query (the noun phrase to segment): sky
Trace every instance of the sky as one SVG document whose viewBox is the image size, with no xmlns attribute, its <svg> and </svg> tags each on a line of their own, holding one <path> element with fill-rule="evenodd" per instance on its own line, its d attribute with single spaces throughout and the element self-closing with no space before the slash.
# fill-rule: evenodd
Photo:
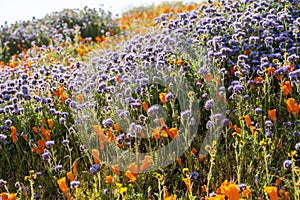
<svg viewBox="0 0 300 200">
<path fill-rule="evenodd" d="M 78 8 L 80 9 L 86 6 L 90 8 L 99 8 L 103 5 L 103 10 L 110 10 L 114 14 L 120 14 L 124 11 L 127 11 L 130 7 L 137 6 L 146 5 L 157 4 L 163 1 L 167 1 L 172 2 L 172 0 L 5 0 L 0 2 L 0 25 L 3 25 L 6 20 L 9 25 L 17 21 L 31 20 L 34 15 L 37 19 L 45 17 L 45 15 L 55 11 L 60 11 L 66 8 L 71 8 L 69 9 Z M 191 0 L 180 0 L 183 2 L 191 2 Z"/>
</svg>

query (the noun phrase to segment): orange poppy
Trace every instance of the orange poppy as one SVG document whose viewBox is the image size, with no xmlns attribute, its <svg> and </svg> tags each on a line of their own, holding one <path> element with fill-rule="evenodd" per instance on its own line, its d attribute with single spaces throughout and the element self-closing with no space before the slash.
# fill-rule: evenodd
<svg viewBox="0 0 300 200">
<path fill-rule="evenodd" d="M 144 101 L 143 103 L 142 101 L 142 106 L 145 111 L 147 112 L 149 108 L 146 101 Z"/>
<path fill-rule="evenodd" d="M 267 186 L 264 188 L 265 193 L 267 193 L 268 197 L 269 195 L 270 200 L 278 200 L 277 187 L 275 186 Z"/>
<path fill-rule="evenodd" d="M 63 193 L 67 193 L 68 192 L 68 188 L 66 182 L 66 177 L 64 177 L 58 180 L 57 181 L 58 184 L 60 189 Z"/>
<path fill-rule="evenodd" d="M 117 165 L 113 165 L 115 166 L 112 166 L 112 170 L 113 170 L 115 174 L 120 175 L 120 172 Z"/>
<path fill-rule="evenodd" d="M 264 80 L 264 78 L 260 77 L 256 77 L 254 80 L 255 83 L 262 83 Z"/>
<path fill-rule="evenodd" d="M 274 67 L 270 67 L 266 69 L 267 73 L 267 74 L 269 77 L 274 74 L 275 74 L 275 68 Z"/>
<path fill-rule="evenodd" d="M 76 161 L 74 161 L 73 166 L 73 172 L 74 174 L 78 174 L 77 164 Z"/>
<path fill-rule="evenodd" d="M 130 179 L 129 182 L 133 182 L 131 183 L 136 182 L 136 176 L 128 170 L 128 171 L 125 172 L 125 176 Z"/>
<path fill-rule="evenodd" d="M 268 113 L 269 116 L 272 121 L 276 121 L 277 120 L 276 113 L 276 109 L 271 109 L 273 110 L 269 110 Z"/>
<path fill-rule="evenodd" d="M 33 148 L 33 151 L 38 154 L 43 153 L 46 146 L 46 141 L 44 140 L 38 140 L 37 145 L 38 143 L 38 147 Z"/>
<path fill-rule="evenodd" d="M 106 176 L 106 183 L 111 184 L 115 183 L 114 182 L 113 178 L 110 174 L 110 176 Z"/>
<path fill-rule="evenodd" d="M 154 128 L 152 128 L 152 135 L 156 141 L 157 140 L 160 138 L 160 128 L 158 127 Z"/>
<path fill-rule="evenodd" d="M 8 198 L 8 200 L 16 200 L 17 193 L 9 193 Z"/>
<path fill-rule="evenodd" d="M 191 152 L 190 153 L 191 155 L 195 155 L 197 153 L 197 149 L 196 148 L 192 148 Z"/>
<path fill-rule="evenodd" d="M 36 126 L 35 126 L 31 128 L 33 129 L 32 130 L 36 133 L 38 133 L 38 130 Z"/>
<path fill-rule="evenodd" d="M 138 168 L 136 164 L 134 163 L 132 163 L 127 167 L 130 172 L 135 176 L 139 175 L 138 174 Z"/>
<path fill-rule="evenodd" d="M 95 164 L 99 164 L 100 162 L 100 154 L 98 150 L 96 149 L 92 149 L 92 153 L 93 159 L 95 163 Z"/>
<path fill-rule="evenodd" d="M 119 83 L 121 82 L 121 78 L 119 77 L 120 76 L 116 77 L 116 82 Z"/>
<path fill-rule="evenodd" d="M 78 94 L 76 97 L 76 100 L 81 103 L 83 101 L 83 97 L 82 94 Z"/>
<path fill-rule="evenodd" d="M 75 179 L 72 173 L 73 172 L 67 172 L 67 176 L 70 181 L 74 181 Z"/>
<path fill-rule="evenodd" d="M 13 126 L 11 126 L 11 135 L 13 143 L 16 143 L 17 141 L 17 129 Z"/>
<path fill-rule="evenodd" d="M 142 172 L 149 168 L 152 164 L 153 162 L 153 160 L 151 156 L 145 156 L 145 158 L 142 163 L 140 167 L 140 169 Z"/>
<path fill-rule="evenodd" d="M 6 192 L 2 192 L 1 195 L 1 199 L 3 200 L 7 200 L 7 196 Z"/>
<path fill-rule="evenodd" d="M 159 96 L 159 98 L 163 104 L 166 104 L 166 93 L 160 93 Z"/>
<path fill-rule="evenodd" d="M 185 184 L 188 191 L 188 192 L 192 192 L 192 183 L 190 177 L 186 177 L 188 178 L 183 178 L 183 180 Z"/>
<path fill-rule="evenodd" d="M 51 129 L 53 126 L 53 119 L 48 119 L 48 124 Z"/>
<path fill-rule="evenodd" d="M 113 126 L 116 131 L 119 132 L 120 130 L 120 126 L 119 128 L 118 124 L 114 124 Z"/>
<path fill-rule="evenodd" d="M 251 192 L 252 191 L 248 188 L 247 187 L 244 191 L 243 189 L 242 196 L 247 198 L 250 199 L 252 195 Z"/>
<path fill-rule="evenodd" d="M 282 189 L 278 191 L 279 195 L 280 196 L 282 200 L 289 200 L 290 193 L 289 192 Z"/>
<path fill-rule="evenodd" d="M 211 73 L 207 73 L 205 76 L 205 78 L 207 82 L 211 82 L 213 78 L 212 74 Z"/>
<path fill-rule="evenodd" d="M 171 128 L 171 130 L 170 128 L 168 132 L 167 132 L 170 137 L 170 138 L 174 139 L 178 134 L 178 129 L 176 128 Z"/>
<path fill-rule="evenodd" d="M 93 128 L 96 133 L 96 134 L 98 137 L 100 144 L 100 149 L 102 150 L 104 149 L 104 145 L 107 140 L 106 136 L 103 131 L 100 125 L 94 125 Z"/>
<path fill-rule="evenodd" d="M 291 93 L 292 93 L 292 88 L 290 82 L 291 81 L 286 81 L 281 84 L 281 89 L 283 92 L 285 96 L 286 96 Z"/>
<path fill-rule="evenodd" d="M 282 178 L 278 178 L 278 180 L 277 178 L 275 182 L 277 187 L 278 186 L 282 183 L 283 178 L 282 180 Z"/>
<path fill-rule="evenodd" d="M 246 124 L 248 127 L 251 126 L 251 118 L 247 115 L 245 116 L 244 117 Z"/>
<path fill-rule="evenodd" d="M 108 142 L 112 142 L 114 139 L 114 135 L 111 130 L 108 130 L 107 133 L 107 138 Z"/>
<path fill-rule="evenodd" d="M 289 113 L 298 114 L 300 109 L 299 107 L 300 106 L 295 103 L 295 99 L 293 98 L 289 98 L 286 100 L 285 101 L 287 108 L 287 109 Z"/>
<path fill-rule="evenodd" d="M 234 184 L 230 184 L 229 186 L 225 187 L 225 196 L 229 197 L 228 198 L 228 199 L 233 200 L 239 200 L 240 198 L 240 193 L 238 187 L 238 185 Z"/>
<path fill-rule="evenodd" d="M 181 158 L 177 158 L 177 162 L 179 166 L 182 166 L 182 162 Z"/>
<path fill-rule="evenodd" d="M 234 130 L 238 133 L 242 133 L 241 132 L 238 126 L 236 125 L 233 126 Z"/>
</svg>

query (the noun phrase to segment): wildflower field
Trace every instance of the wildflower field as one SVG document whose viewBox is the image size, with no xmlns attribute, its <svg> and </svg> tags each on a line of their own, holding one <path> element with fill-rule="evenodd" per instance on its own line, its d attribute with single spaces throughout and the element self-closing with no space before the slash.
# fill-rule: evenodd
<svg viewBox="0 0 300 200">
<path fill-rule="evenodd" d="M 298 0 L 279 1 L 263 0 L 222 0 L 185 4 L 179 2 L 165 3 L 155 6 L 133 8 L 116 18 L 108 11 L 86 8 L 82 10 L 70 9 L 48 14 L 44 18 L 18 22 L 14 24 L 1 26 L 0 33 L 0 200 L 24 199 L 148 199 L 169 200 L 182 199 L 217 200 L 262 199 L 279 200 L 300 200 L 300 122 L 299 118 L 300 110 L 300 64 L 299 55 L 300 17 Z"/>
</svg>

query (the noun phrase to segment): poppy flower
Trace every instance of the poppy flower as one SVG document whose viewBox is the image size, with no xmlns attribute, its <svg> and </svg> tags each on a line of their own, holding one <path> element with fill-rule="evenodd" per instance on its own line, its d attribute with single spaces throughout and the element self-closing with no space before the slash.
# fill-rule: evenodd
<svg viewBox="0 0 300 200">
<path fill-rule="evenodd" d="M 242 133 L 241 132 L 238 126 L 236 125 L 233 126 L 234 130 L 238 133 Z"/>
<path fill-rule="evenodd" d="M 239 200 L 240 198 L 240 193 L 238 187 L 238 185 L 234 184 L 230 184 L 226 187 L 225 188 L 225 196 L 229 198 L 227 199 L 234 200 Z"/>
<path fill-rule="evenodd" d="M 281 84 L 281 89 L 283 92 L 285 96 L 286 96 L 291 93 L 292 93 L 292 88 L 290 82 L 291 81 L 286 81 Z"/>
<path fill-rule="evenodd" d="M 244 117 L 245 121 L 247 126 L 250 127 L 251 125 L 251 118 L 247 115 L 245 116 Z"/>
<path fill-rule="evenodd" d="M 140 169 L 142 172 L 149 168 L 152 164 L 153 162 L 153 160 L 151 156 L 145 156 L 145 158 L 142 163 L 140 167 Z"/>
<path fill-rule="evenodd" d="M 38 147 L 33 148 L 33 151 L 38 154 L 44 153 L 44 150 L 46 146 L 46 141 L 44 140 L 38 140 L 37 145 L 38 143 Z"/>
<path fill-rule="evenodd" d="M 293 98 L 287 98 L 289 99 L 285 100 L 285 102 L 287 109 L 289 113 L 298 114 L 300 110 L 300 109 L 299 105 L 295 103 L 295 99 Z"/>
<path fill-rule="evenodd" d="M 192 183 L 190 177 L 186 177 L 188 178 L 183 178 L 183 180 L 186 186 L 187 190 L 189 193 L 192 192 Z"/>
<path fill-rule="evenodd" d="M 100 162 L 100 154 L 98 150 L 96 149 L 92 149 L 92 154 L 94 161 L 95 164 L 99 164 Z"/>
<path fill-rule="evenodd" d="M 63 193 L 67 193 L 68 192 L 68 188 L 66 182 L 66 177 L 64 177 L 58 180 L 57 181 L 58 184 L 60 189 Z"/>
<path fill-rule="evenodd" d="M 268 113 L 269 116 L 272 121 L 276 121 L 277 120 L 276 113 L 276 109 L 271 109 L 273 110 L 269 110 Z"/>
<path fill-rule="evenodd" d="M 38 133 L 38 130 L 36 126 L 35 126 L 31 128 L 33 129 L 32 130 L 36 133 Z"/>
<path fill-rule="evenodd" d="M 163 194 L 165 200 L 168 196 L 169 196 L 167 188 L 168 187 L 164 187 L 163 190 Z"/>
<path fill-rule="evenodd" d="M 103 131 L 103 130 L 100 125 L 95 125 L 93 128 L 96 133 L 96 134 L 98 137 L 100 144 L 100 149 L 102 150 L 104 149 L 104 145 L 107 140 L 106 136 Z"/>
<path fill-rule="evenodd" d="M 118 124 L 114 124 L 113 126 L 116 131 L 119 132 L 120 130 L 120 126 L 119 128 Z"/>
<path fill-rule="evenodd" d="M 166 104 L 166 93 L 160 93 L 159 96 L 159 98 L 163 104 Z"/>
<path fill-rule="evenodd" d="M 195 155 L 197 153 L 197 149 L 196 148 L 192 148 L 191 152 L 190 153 L 191 155 Z"/>
<path fill-rule="evenodd" d="M 110 184 L 114 183 L 113 177 L 110 175 L 111 176 L 106 176 L 106 180 L 105 178 L 106 182 L 106 183 Z"/>
<path fill-rule="evenodd" d="M 143 103 L 142 101 L 142 106 L 145 111 L 147 112 L 149 108 L 146 101 L 144 101 Z"/>
<path fill-rule="evenodd" d="M 132 163 L 127 167 L 130 172 L 135 176 L 139 175 L 138 174 L 138 168 L 136 164 L 134 163 Z"/>
<path fill-rule="evenodd" d="M 16 143 L 17 141 L 17 129 L 13 126 L 11 126 L 11 135 L 13 143 Z"/>
<path fill-rule="evenodd" d="M 75 179 L 72 173 L 73 172 L 67 172 L 67 176 L 70 181 L 74 181 Z"/>
<path fill-rule="evenodd" d="M 136 176 L 128 170 L 128 171 L 125 172 L 125 176 L 131 180 L 128 181 L 132 183 L 136 182 L 136 177 L 138 176 Z"/>
<path fill-rule="evenodd" d="M 290 193 L 289 192 L 284 190 L 285 189 L 282 189 L 278 191 L 279 195 L 280 196 L 282 200 L 289 200 Z"/>
<path fill-rule="evenodd" d="M 171 130 L 170 128 L 168 132 L 167 132 L 170 138 L 174 139 L 178 134 L 178 129 L 176 128 L 171 128 Z"/>
<path fill-rule="evenodd" d="M 182 162 L 181 158 L 177 158 L 177 162 L 179 166 L 182 166 Z"/>
<path fill-rule="evenodd" d="M 157 128 L 152 128 L 152 135 L 156 141 L 157 140 L 160 138 L 160 127 L 155 127 Z"/>
<path fill-rule="evenodd" d="M 212 74 L 211 73 L 207 73 L 205 76 L 205 80 L 208 82 L 211 82 L 213 78 Z"/>
<path fill-rule="evenodd" d="M 264 78 L 260 77 L 256 77 L 254 80 L 255 83 L 262 83 L 264 80 Z"/>
<path fill-rule="evenodd" d="M 77 163 L 75 160 L 73 163 L 73 172 L 74 174 L 78 174 Z"/>
<path fill-rule="evenodd" d="M 270 200 L 276 200 L 280 199 L 278 197 L 277 191 L 277 187 L 275 186 L 266 186 L 264 189 L 265 193 L 269 196 Z"/>
<path fill-rule="evenodd" d="M 120 175 L 120 172 L 117 165 L 113 165 L 115 166 L 112 166 L 112 169 L 116 175 Z"/>
<path fill-rule="evenodd" d="M 48 119 L 48 124 L 51 129 L 53 126 L 53 119 Z"/>
</svg>

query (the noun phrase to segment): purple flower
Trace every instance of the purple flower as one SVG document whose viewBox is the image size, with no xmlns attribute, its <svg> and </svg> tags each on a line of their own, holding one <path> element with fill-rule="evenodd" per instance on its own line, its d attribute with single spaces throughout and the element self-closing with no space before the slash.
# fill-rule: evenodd
<svg viewBox="0 0 300 200">
<path fill-rule="evenodd" d="M 105 128 L 107 128 L 112 127 L 114 123 L 112 119 L 111 118 L 107 118 L 109 119 L 104 120 L 102 124 L 103 124 Z"/>
<path fill-rule="evenodd" d="M 40 199 L 40 195 L 36 193 L 34 193 L 33 198 L 36 199 Z"/>
<path fill-rule="evenodd" d="M 295 149 L 298 151 L 300 151 L 300 142 L 298 142 L 297 144 L 296 142 Z"/>
<path fill-rule="evenodd" d="M 69 140 L 65 139 L 67 140 L 63 140 L 62 142 L 63 146 L 67 146 L 69 144 Z"/>
<path fill-rule="evenodd" d="M 188 120 L 188 119 L 191 115 L 191 111 L 190 110 L 186 110 L 182 112 L 181 113 L 181 118 L 184 120 Z"/>
<path fill-rule="evenodd" d="M 54 167 L 54 171 L 58 173 L 59 172 L 62 170 L 62 165 L 57 165 Z"/>
<path fill-rule="evenodd" d="M 262 109 L 260 108 L 255 108 L 255 110 L 254 111 L 256 115 L 258 115 L 262 113 Z"/>
<path fill-rule="evenodd" d="M 198 179 L 199 175 L 199 173 L 195 171 L 194 171 L 189 174 L 189 175 L 192 182 L 196 181 Z"/>
<path fill-rule="evenodd" d="M 288 170 L 291 170 L 292 166 L 292 161 L 287 159 L 287 161 L 286 159 L 283 163 L 283 167 Z"/>
<path fill-rule="evenodd" d="M 211 110 L 213 108 L 214 104 L 214 99 L 209 99 L 211 100 L 207 100 L 204 107 L 205 107 L 206 110 Z"/>
<path fill-rule="evenodd" d="M 90 168 L 90 172 L 91 174 L 95 174 L 100 171 L 100 165 L 99 164 L 95 164 L 91 167 Z"/>
<path fill-rule="evenodd" d="M 247 185 L 243 183 L 241 183 L 238 187 L 238 188 L 240 192 L 244 191 L 247 187 Z"/>
<path fill-rule="evenodd" d="M 46 147 L 49 148 L 53 147 L 54 143 L 54 141 L 46 141 Z"/>
<path fill-rule="evenodd" d="M 273 137 L 272 136 L 272 131 L 270 130 L 269 129 L 266 133 L 266 137 L 269 138 Z"/>
<path fill-rule="evenodd" d="M 42 156 L 44 160 L 49 160 L 51 155 L 52 154 L 48 151 L 47 151 L 43 153 Z"/>
<path fill-rule="evenodd" d="M 80 187 L 80 183 L 81 185 L 80 181 L 73 180 L 75 181 L 71 181 L 70 186 L 71 184 L 71 188 L 75 188 Z"/>
</svg>

